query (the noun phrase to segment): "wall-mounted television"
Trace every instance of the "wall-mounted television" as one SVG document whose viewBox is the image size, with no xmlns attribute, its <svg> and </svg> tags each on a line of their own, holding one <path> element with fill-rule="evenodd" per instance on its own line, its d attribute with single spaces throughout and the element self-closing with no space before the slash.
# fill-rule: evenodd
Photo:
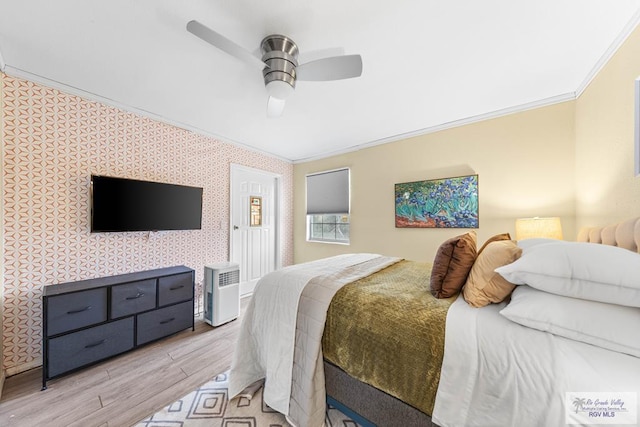
<svg viewBox="0 0 640 427">
<path fill-rule="evenodd" d="M 90 192 L 91 198 L 91 232 L 157 231 L 162 230 L 186 230 L 201 229 L 203 188 L 155 182 L 96 175 L 92 175 Z"/>
</svg>

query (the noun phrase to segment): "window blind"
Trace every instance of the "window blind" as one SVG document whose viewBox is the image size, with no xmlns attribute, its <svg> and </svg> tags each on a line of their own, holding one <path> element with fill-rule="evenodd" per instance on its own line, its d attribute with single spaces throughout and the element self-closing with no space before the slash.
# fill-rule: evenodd
<svg viewBox="0 0 640 427">
<path fill-rule="evenodd" d="M 348 214 L 350 202 L 349 175 L 349 168 L 341 169 L 306 175 L 307 215 L 334 214 Z"/>
</svg>

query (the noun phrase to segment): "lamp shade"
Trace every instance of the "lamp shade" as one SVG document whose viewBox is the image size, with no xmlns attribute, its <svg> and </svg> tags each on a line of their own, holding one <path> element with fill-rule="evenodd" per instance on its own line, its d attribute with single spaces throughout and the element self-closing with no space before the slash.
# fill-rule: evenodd
<svg viewBox="0 0 640 427">
<path fill-rule="evenodd" d="M 561 222 L 559 217 L 547 217 L 545 218 L 535 217 L 533 218 L 522 218 L 516 220 L 516 239 L 521 240 L 529 238 L 549 238 L 562 240 L 563 238 Z"/>
</svg>

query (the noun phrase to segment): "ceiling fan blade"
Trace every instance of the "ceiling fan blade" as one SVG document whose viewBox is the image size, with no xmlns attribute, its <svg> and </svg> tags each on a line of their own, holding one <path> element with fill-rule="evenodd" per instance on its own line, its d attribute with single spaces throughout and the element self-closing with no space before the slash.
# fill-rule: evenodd
<svg viewBox="0 0 640 427">
<path fill-rule="evenodd" d="M 362 59 L 360 55 L 347 55 L 345 56 L 336 56 L 317 60 L 300 65 L 296 69 L 297 79 L 305 81 L 325 81 L 347 79 L 361 76 L 362 72 Z"/>
<path fill-rule="evenodd" d="M 242 47 L 218 33 L 195 20 L 192 20 L 187 23 L 186 28 L 189 32 L 217 48 L 242 61 L 261 70 L 268 66 L 258 58 Z"/>
<path fill-rule="evenodd" d="M 336 56 L 345 56 L 345 49 L 342 47 L 333 47 L 331 48 L 325 48 L 308 51 L 300 52 L 298 59 L 298 63 L 302 64 L 314 61 L 320 59 Z"/>
<path fill-rule="evenodd" d="M 285 100 L 273 97 L 269 97 L 267 107 L 267 115 L 269 118 L 280 117 L 283 112 L 285 104 Z"/>
</svg>

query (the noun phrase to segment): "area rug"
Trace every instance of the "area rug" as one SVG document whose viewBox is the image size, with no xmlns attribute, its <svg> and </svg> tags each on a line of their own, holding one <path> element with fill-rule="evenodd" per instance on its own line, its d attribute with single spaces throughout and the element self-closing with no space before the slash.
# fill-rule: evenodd
<svg viewBox="0 0 640 427">
<path fill-rule="evenodd" d="M 268 407 L 263 401 L 261 388 L 255 393 L 252 399 L 238 397 L 232 400 L 228 400 L 228 372 L 225 372 L 194 391 L 138 423 L 134 427 L 274 427 L 285 427 L 290 426 L 284 416 Z M 333 407 L 328 407 L 326 415 L 325 426 L 330 427 L 356 427 L 360 425 Z"/>
</svg>

